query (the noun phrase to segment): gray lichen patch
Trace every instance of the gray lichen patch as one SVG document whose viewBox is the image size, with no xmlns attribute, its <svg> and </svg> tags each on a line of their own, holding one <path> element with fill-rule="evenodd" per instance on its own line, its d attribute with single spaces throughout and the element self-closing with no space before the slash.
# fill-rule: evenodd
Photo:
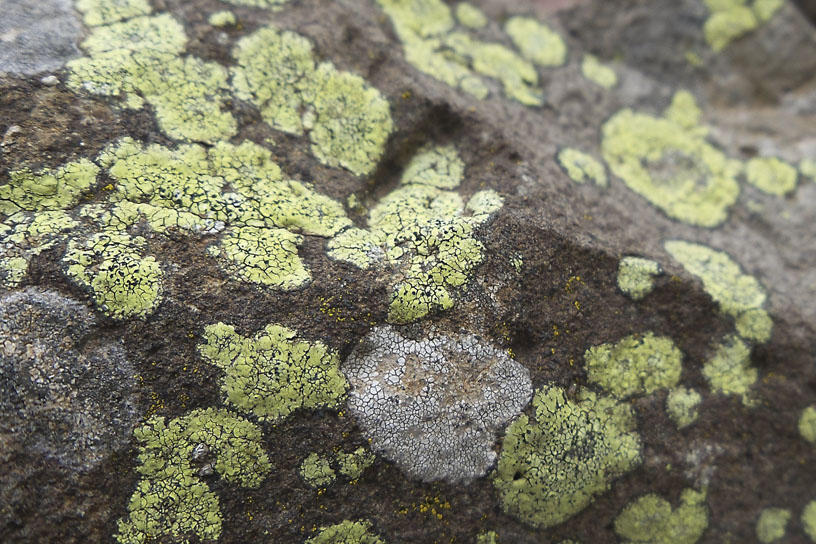
<svg viewBox="0 0 816 544">
<path fill-rule="evenodd" d="M 2 9 L 0 20 L 0 75 L 4 72 L 26 75 L 59 68 L 67 61 L 80 55 L 76 44 L 81 32 L 80 22 L 70 0 L 4 0 L 0 5 Z"/>
<path fill-rule="evenodd" d="M 126 446 L 139 417 L 135 400 L 136 388 L 133 368 L 127 360 L 123 349 L 117 341 L 97 343 L 90 340 L 94 323 L 93 314 L 84 306 L 55 292 L 30 289 L 0 297 L 0 412 L 3 420 L 0 441 L 7 450 L 21 444 L 31 459 L 51 459 L 72 470 L 86 471 L 100 464 L 112 453 Z"/>
<path fill-rule="evenodd" d="M 352 387 L 349 397 L 349 408 L 372 441 L 372 450 L 381 452 L 411 476 L 426 481 L 441 480 L 465 482 L 484 475 L 497 458 L 493 448 L 498 430 L 520 412 L 533 394 L 528 371 L 504 352 L 473 335 L 446 335 L 436 331 L 406 335 L 392 327 L 380 327 L 371 331 L 354 350 L 342 368 Z"/>
</svg>

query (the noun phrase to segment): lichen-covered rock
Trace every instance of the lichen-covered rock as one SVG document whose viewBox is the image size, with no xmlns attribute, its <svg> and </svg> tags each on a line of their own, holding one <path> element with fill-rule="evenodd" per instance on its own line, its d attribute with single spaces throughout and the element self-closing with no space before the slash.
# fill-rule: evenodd
<svg viewBox="0 0 816 544">
<path fill-rule="evenodd" d="M 467 542 L 489 543 L 806 542 L 816 539 L 816 304 L 816 140 L 816 36 L 804 0 L 342 0 L 4 0 L 0 20 L 0 495 L 0 542 L 386 543 Z"/>
</svg>

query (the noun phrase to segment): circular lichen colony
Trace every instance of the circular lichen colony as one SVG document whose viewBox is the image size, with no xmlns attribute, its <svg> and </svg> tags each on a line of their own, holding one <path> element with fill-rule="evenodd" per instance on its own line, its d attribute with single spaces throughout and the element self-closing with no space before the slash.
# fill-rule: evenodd
<svg viewBox="0 0 816 544">
<path fill-rule="evenodd" d="M 425 481 L 444 480 L 455 482 L 467 481 L 485 474 L 495 460 L 493 445 L 499 428 L 518 414 L 531 397 L 532 390 L 528 371 L 502 351 L 471 335 L 444 335 L 437 332 L 404 336 L 390 326 L 373 329 L 359 344 L 342 368 L 352 388 L 349 398 L 350 409 L 372 440 L 372 449 L 381 452 L 411 476 Z"/>
<path fill-rule="evenodd" d="M 535 527 L 549 527 L 562 522 L 586 508 L 596 495 L 608 490 L 613 479 L 633 469 L 640 461 L 640 440 L 633 411 L 628 405 L 616 402 L 613 398 L 601 396 L 582 388 L 575 399 L 569 398 L 562 388 L 546 385 L 533 397 L 534 418 L 523 414 L 507 428 L 494 480 L 504 511 Z"/>
</svg>

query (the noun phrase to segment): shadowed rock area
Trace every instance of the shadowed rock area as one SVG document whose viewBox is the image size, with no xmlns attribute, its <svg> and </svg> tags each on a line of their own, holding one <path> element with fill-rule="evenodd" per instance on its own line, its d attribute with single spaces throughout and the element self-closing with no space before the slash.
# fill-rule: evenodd
<svg viewBox="0 0 816 544">
<path fill-rule="evenodd" d="M 5 0 L 0 25 L 0 542 L 436 543 L 816 543 L 816 52 L 812 2 L 777 0 L 591 0 L 458 2 L 441 0 Z"/>
</svg>

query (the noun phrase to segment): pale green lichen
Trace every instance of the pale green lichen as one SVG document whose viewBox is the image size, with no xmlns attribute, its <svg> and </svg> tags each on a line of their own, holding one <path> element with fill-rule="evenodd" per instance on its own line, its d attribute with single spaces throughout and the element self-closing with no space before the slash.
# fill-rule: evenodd
<svg viewBox="0 0 816 544">
<path fill-rule="evenodd" d="M 478 98 L 483 99 L 490 93 L 480 74 L 500 81 L 506 95 L 526 105 L 539 105 L 543 103 L 537 72 L 532 64 L 504 45 L 475 39 L 466 31 L 456 31 L 454 18 L 450 8 L 440 0 L 377 0 L 394 25 L 395 31 L 404 45 L 406 60 L 420 70 L 453 87 L 457 87 Z M 540 35 L 536 34 L 535 39 L 540 39 Z"/>
<path fill-rule="evenodd" d="M 433 146 L 429 145 L 420 150 L 418 154 L 414 156 L 404 171 L 401 178 L 401 184 L 405 185 L 413 183 L 427 185 L 441 189 L 454 189 L 460 185 L 464 175 L 464 164 L 454 146 Z"/>
<path fill-rule="evenodd" d="M 148 0 L 75 0 L 75 8 L 84 15 L 83 20 L 86 25 L 91 26 L 95 26 L 104 25 L 138 16 L 151 14 L 152 9 Z"/>
<path fill-rule="evenodd" d="M 133 432 L 140 444 L 138 473 L 142 476 L 130 500 L 128 517 L 119 521 L 116 540 L 122 544 L 142 544 L 170 536 L 174 541 L 187 542 L 193 537 L 206 541 L 217 540 L 221 535 L 222 521 L 218 497 L 198 476 L 217 473 L 220 478 L 243 487 L 254 488 L 259 486 L 271 469 L 269 460 L 261 444 L 261 432 L 257 426 L 224 410 L 211 408 L 192 412 L 185 416 L 168 421 L 163 417 L 153 417 Z"/>
<path fill-rule="evenodd" d="M 304 238 L 285 229 L 273 228 L 240 227 L 228 231 L 222 238 L 219 247 L 211 246 L 210 254 L 224 259 L 226 270 L 233 276 L 241 280 L 258 285 L 267 286 L 287 291 L 298 288 L 308 283 L 312 277 L 298 256 L 298 247 Z"/>
<path fill-rule="evenodd" d="M 0 286 L 11 288 L 19 286 L 27 273 L 29 263 L 32 258 L 66 240 L 69 233 L 80 224 L 67 213 L 79 203 L 82 198 L 90 194 L 96 183 L 99 167 L 87 159 L 79 159 L 55 169 L 46 169 L 36 173 L 26 169 L 10 171 L 7 183 L 0 185 Z"/>
<path fill-rule="evenodd" d="M 132 317 L 143 317 L 153 312 L 161 301 L 163 272 L 154 257 L 142 255 L 146 241 L 141 237 L 133 237 L 125 233 L 108 231 L 101 231 L 90 236 L 87 240 L 75 239 L 70 241 L 64 259 L 67 266 L 67 274 L 79 284 L 91 290 L 95 303 L 105 314 L 117 319 L 126 319 Z"/>
<path fill-rule="evenodd" d="M 124 139 L 103 152 L 98 159 L 116 183 L 109 199 L 111 205 L 98 220 L 107 227 L 121 230 L 144 220 L 158 233 L 173 230 L 190 234 L 212 234 L 223 232 L 220 243 L 209 247 L 209 253 L 219 258 L 219 262 L 234 278 L 261 286 L 289 290 L 304 286 L 310 279 L 309 272 L 298 256 L 297 247 L 303 240 L 299 233 L 329 237 L 351 224 L 339 203 L 314 191 L 306 184 L 285 178 L 280 169 L 272 160 L 270 151 L 249 141 L 236 145 L 221 142 L 209 149 L 196 145 L 185 145 L 172 150 L 157 145 L 143 146 L 129 139 Z"/>
<path fill-rule="evenodd" d="M 246 413 L 252 413 L 262 421 L 281 421 L 297 409 L 337 408 L 344 398 L 347 387 L 346 381 L 339 369 L 339 360 L 337 355 L 320 342 L 310 342 L 300 339 L 295 331 L 279 325 L 270 324 L 252 337 L 246 337 L 236 332 L 233 326 L 222 323 L 206 326 L 204 334 L 206 342 L 198 347 L 205 360 L 223 370 L 225 374 L 222 387 L 229 403 Z"/>
<path fill-rule="evenodd" d="M 339 451 L 333 457 L 320 455 L 312 452 L 301 464 L 299 470 L 300 475 L 308 485 L 314 488 L 324 488 L 332 484 L 336 479 L 338 474 L 353 483 L 361 477 L 364 471 L 374 463 L 375 456 L 363 446 L 352 452 Z"/>
<path fill-rule="evenodd" d="M 754 0 L 752 8 L 761 22 L 769 21 L 781 7 L 785 4 L 785 0 Z"/>
<path fill-rule="evenodd" d="M 290 0 L 223 0 L 229 3 L 235 5 L 256 7 L 267 8 L 271 8 L 279 6 L 289 1 Z"/>
<path fill-rule="evenodd" d="M 300 475 L 308 485 L 314 488 L 323 488 L 333 483 L 336 478 L 336 474 L 328 459 L 314 452 L 307 456 L 301 464 L 299 470 Z"/>
<path fill-rule="evenodd" d="M 472 4 L 466 2 L 457 3 L 455 10 L 457 20 L 466 27 L 476 29 L 486 26 L 488 22 L 487 18 L 481 10 Z"/>
<path fill-rule="evenodd" d="M 499 544 L 498 535 L 495 531 L 490 531 L 477 535 L 476 544 Z"/>
<path fill-rule="evenodd" d="M 560 35 L 545 25 L 534 19 L 526 17 L 511 17 L 505 24 L 505 30 L 521 53 L 527 58 L 542 66 L 559 66 L 565 63 L 567 50 L 566 45 Z"/>
<path fill-rule="evenodd" d="M 494 480 L 504 511 L 535 527 L 547 527 L 563 522 L 589 505 L 595 495 L 606 492 L 615 478 L 635 468 L 640 460 L 640 440 L 635 430 L 636 422 L 631 407 L 617 403 L 613 398 L 601 396 L 582 388 L 575 399 L 568 398 L 564 390 L 553 386 L 544 386 L 533 398 L 534 417 L 522 415 L 507 428 Z"/>
<path fill-rule="evenodd" d="M 758 371 L 751 366 L 751 348 L 735 335 L 728 335 L 721 343 L 716 346 L 714 355 L 704 364 L 703 373 L 713 391 L 727 395 L 740 395 L 745 405 L 750 406 L 755 403 L 750 394 L 751 388 L 758 378 Z"/>
<path fill-rule="evenodd" d="M 463 32 L 454 32 L 444 37 L 443 42 L 444 46 L 449 48 L 461 59 L 468 60 L 474 72 L 493 78 L 501 82 L 504 92 L 508 97 L 528 106 L 542 105 L 543 101 L 541 90 L 537 87 L 538 83 L 538 73 L 533 65 L 508 48 L 500 44 L 480 41 L 473 39 L 467 34 Z M 468 89 L 463 85 L 463 91 Z"/>
<path fill-rule="evenodd" d="M 654 277 L 662 274 L 662 270 L 659 264 L 654 260 L 631 256 L 622 258 L 619 264 L 617 276 L 617 283 L 622 292 L 634 300 L 641 300 L 654 289 Z"/>
<path fill-rule="evenodd" d="M 604 344 L 589 348 L 584 355 L 589 382 L 598 384 L 606 391 L 615 396 L 623 398 L 633 395 L 647 395 L 659 389 L 673 387 L 679 380 L 682 369 L 682 353 L 670 338 L 649 333 L 626 336 L 615 344 Z"/>
<path fill-rule="evenodd" d="M 307 539 L 304 544 L 385 544 L 383 540 L 371 531 L 372 524 L 368 521 L 357 521 L 345 520 L 340 523 L 326 527 L 321 527 L 318 535 L 314 537 Z"/>
<path fill-rule="evenodd" d="M 708 510 L 705 504 L 706 493 L 687 488 L 681 493 L 679 506 L 674 510 L 668 501 L 658 495 L 650 494 L 641 497 L 627 506 L 615 519 L 614 530 L 628 544 L 694 544 L 699 540 L 708 526 Z"/>
<path fill-rule="evenodd" d="M 682 429 L 693 423 L 698 418 L 698 408 L 702 398 L 700 394 L 695 390 L 679 386 L 671 390 L 667 396 L 666 405 L 666 410 L 669 416 L 674 422 L 678 429 Z"/>
<path fill-rule="evenodd" d="M 701 279 L 705 290 L 719 306 L 721 311 L 735 319 L 737 332 L 744 338 L 761 343 L 770 340 L 773 323 L 767 312 L 762 307 L 766 299 L 765 291 L 758 281 L 752 276 L 743 273 L 739 265 L 726 254 L 703 245 L 682 241 L 667 241 L 664 245 L 667 252 L 684 266 L 687 271 Z"/>
<path fill-rule="evenodd" d="M 751 2 L 747 0 L 704 0 L 711 13 L 704 25 L 705 38 L 714 51 L 719 51 L 723 49 L 731 42 L 758 27 L 760 23 L 767 21 L 784 5 L 784 0 L 755 0 Z"/>
<path fill-rule="evenodd" d="M 219 64 L 181 56 L 187 41 L 183 26 L 167 13 L 153 16 L 143 16 L 95 27 L 81 46 L 91 55 L 69 62 L 68 86 L 76 90 L 83 89 L 94 94 L 106 96 L 123 96 L 127 107 L 141 109 L 146 101 L 153 106 L 160 128 L 171 138 L 212 143 L 234 136 L 238 126 L 232 115 L 221 110 L 220 104 L 228 97 L 227 71 Z"/>
<path fill-rule="evenodd" d="M 406 323 L 453 306 L 453 291 L 465 285 L 472 271 L 482 260 L 482 244 L 475 239 L 475 230 L 503 205 L 501 197 L 490 189 L 473 194 L 466 207 L 459 193 L 439 188 L 458 186 L 463 174 L 462 167 L 452 148 L 427 148 L 418 154 L 407 167 L 400 186 L 380 200 L 369 212 L 368 229 L 350 228 L 339 234 L 327 244 L 328 254 L 332 257 L 365 269 L 375 265 L 393 269 L 397 280 L 392 292 L 388 321 L 396 323 Z"/>
<path fill-rule="evenodd" d="M 588 154 L 573 148 L 566 148 L 558 152 L 557 159 L 559 164 L 573 181 L 581 184 L 587 181 L 591 181 L 600 186 L 605 187 L 607 184 L 607 176 L 603 164 Z"/>
<path fill-rule="evenodd" d="M 762 511 L 757 522 L 756 529 L 757 538 L 764 544 L 770 544 L 779 540 L 785 536 L 787 524 L 792 516 L 790 510 L 779 508 L 765 508 Z"/>
<path fill-rule="evenodd" d="M 65 210 L 75 205 L 95 185 L 99 168 L 86 158 L 68 163 L 57 169 L 47 169 L 35 174 L 27 169 L 10 171 L 8 183 L 0 185 L 0 216 L 13 214 L 19 211 L 27 211 L 36 212 L 50 210 Z"/>
<path fill-rule="evenodd" d="M 308 85 L 302 88 L 302 94 L 307 110 L 302 122 L 312 141 L 312 151 L 317 159 L 330 166 L 342 166 L 357 174 L 369 173 L 373 170 L 384 150 L 386 141 L 394 128 L 388 103 L 378 90 L 368 86 L 361 77 L 347 72 L 340 72 L 329 63 L 322 63 L 313 74 Z"/>
<path fill-rule="evenodd" d="M 726 220 L 728 208 L 735 203 L 739 192 L 737 177 L 741 170 L 739 161 L 729 159 L 720 151 L 706 142 L 707 128 L 699 124 L 699 111 L 692 95 L 684 91 L 679 91 L 661 118 L 625 109 L 617 113 L 603 125 L 602 153 L 611 170 L 632 190 L 639 194 L 672 218 L 697 226 L 714 227 Z"/>
<path fill-rule="evenodd" d="M 373 465 L 376 456 L 363 447 L 361 447 L 350 453 L 342 452 L 338 452 L 337 457 L 338 470 L 340 474 L 352 481 L 359 479 L 367 468 Z"/>
<path fill-rule="evenodd" d="M 816 181 L 816 160 L 806 159 L 800 161 L 798 166 L 799 170 L 803 176 L 809 177 L 812 181 Z"/>
<path fill-rule="evenodd" d="M 0 222 L 0 286 L 7 288 L 13 288 L 19 286 L 27 273 L 30 260 L 35 256 L 65 240 L 67 236 L 79 223 L 66 213 L 60 210 L 39 212 L 34 214 L 19 212 L 8 217 L 4 222 Z"/>
<path fill-rule="evenodd" d="M 617 75 L 614 69 L 602 63 L 594 55 L 585 54 L 582 61 L 581 68 L 582 74 L 589 80 L 606 89 L 610 89 L 616 85 L 618 80 Z"/>
<path fill-rule="evenodd" d="M 801 435 L 806 441 L 816 445 L 816 404 L 807 407 L 803 410 L 798 423 L 798 428 Z"/>
<path fill-rule="evenodd" d="M 816 543 L 816 500 L 811 500 L 806 506 L 803 511 L 801 518 L 803 529 L 812 542 Z"/>
<path fill-rule="evenodd" d="M 764 192 L 778 196 L 783 196 L 794 190 L 796 186 L 798 174 L 796 169 L 791 165 L 777 158 L 754 158 L 748 161 L 745 168 L 745 173 L 747 181 Z"/>
<path fill-rule="evenodd" d="M 234 13 L 227 10 L 223 10 L 212 13 L 208 18 L 208 22 L 212 25 L 218 27 L 222 27 L 236 25 L 237 19 Z"/>
<path fill-rule="evenodd" d="M 308 133 L 312 143 L 312 151 L 321 162 L 333 166 L 342 166 L 357 174 L 364 174 L 373 170 L 383 152 L 386 140 L 394 128 L 387 100 L 359 76 L 338 70 L 329 62 L 316 65 L 311 43 L 305 38 L 292 32 L 278 30 L 272 27 L 265 27 L 238 41 L 233 51 L 237 66 L 232 69 L 233 85 L 239 98 L 250 101 L 258 107 L 265 121 L 275 128 L 293 134 Z"/>
</svg>

